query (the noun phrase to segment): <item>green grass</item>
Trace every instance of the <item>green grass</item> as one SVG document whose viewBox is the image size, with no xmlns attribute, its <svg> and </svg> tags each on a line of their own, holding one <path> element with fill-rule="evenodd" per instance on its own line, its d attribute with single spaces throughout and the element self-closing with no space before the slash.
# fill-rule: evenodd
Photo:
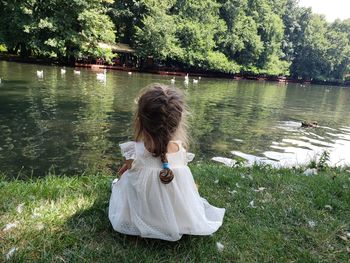
<svg viewBox="0 0 350 263">
<path fill-rule="evenodd" d="M 9 260 L 15 262 L 205 262 L 350 262 L 350 238 L 345 237 L 350 230 L 350 172 L 338 169 L 329 169 L 314 176 L 306 177 L 301 170 L 273 169 L 266 167 L 240 168 L 230 168 L 219 165 L 198 163 L 190 166 L 198 184 L 201 195 L 214 205 L 227 208 L 223 225 L 214 235 L 205 237 L 185 236 L 178 242 L 169 242 L 122 235 L 114 231 L 109 222 L 107 213 L 112 177 L 99 174 L 69 177 L 63 176 L 48 176 L 44 178 L 24 181 L 0 179 L 0 249 L 3 254 L 0 261 L 5 260 L 6 253 L 13 247 L 19 248 Z M 4 231 L 5 224 L 17 222 L 17 227 Z M 223 251 L 219 252 L 216 246 L 217 241 L 224 245 Z M 17 207 L 24 203 L 22 213 L 17 212 Z M 266 187 L 265 191 L 255 192 L 258 187 Z M 252 199 L 256 208 L 248 207 Z M 312 228 L 308 221 L 313 221 L 316 225 Z"/>
</svg>

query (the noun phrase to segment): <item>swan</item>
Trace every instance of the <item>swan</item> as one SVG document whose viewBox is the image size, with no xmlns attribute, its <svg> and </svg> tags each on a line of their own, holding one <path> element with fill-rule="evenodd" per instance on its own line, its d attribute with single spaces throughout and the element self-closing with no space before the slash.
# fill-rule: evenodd
<svg viewBox="0 0 350 263">
<path fill-rule="evenodd" d="M 61 75 L 64 75 L 66 73 L 66 69 L 65 68 L 61 68 L 60 72 L 61 70 Z"/>
<path fill-rule="evenodd" d="M 173 85 L 175 82 L 175 77 L 174 77 L 170 80 Z"/>
<path fill-rule="evenodd" d="M 76 75 L 80 75 L 82 73 L 78 70 L 74 70 L 74 74 Z"/>
<path fill-rule="evenodd" d="M 36 72 L 38 78 L 43 78 L 43 70 L 39 71 L 38 69 Z"/>
<path fill-rule="evenodd" d="M 96 74 L 96 78 L 101 81 L 106 81 L 106 69 L 104 69 L 103 73 L 98 73 Z"/>
<path fill-rule="evenodd" d="M 198 80 L 197 79 L 193 79 L 193 84 L 198 84 Z"/>
<path fill-rule="evenodd" d="M 185 78 L 184 83 L 186 85 L 190 84 L 189 83 L 189 79 L 187 78 Z"/>
<path fill-rule="evenodd" d="M 185 77 L 185 82 L 187 80 L 188 82 L 189 78 L 188 72 Z"/>
</svg>

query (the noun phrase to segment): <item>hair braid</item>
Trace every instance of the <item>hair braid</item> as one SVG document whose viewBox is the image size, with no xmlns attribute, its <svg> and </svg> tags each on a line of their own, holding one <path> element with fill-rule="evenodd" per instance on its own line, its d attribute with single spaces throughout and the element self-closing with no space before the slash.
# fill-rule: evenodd
<svg viewBox="0 0 350 263">
<path fill-rule="evenodd" d="M 183 95 L 173 88 L 158 84 L 152 84 L 143 91 L 138 99 L 138 108 L 135 117 L 135 141 L 143 140 L 154 157 L 160 157 L 163 168 L 160 172 L 159 177 L 162 183 L 167 184 L 173 180 L 174 174 L 172 170 L 170 169 L 166 154 L 168 145 L 171 140 L 174 139 L 184 138 L 185 143 L 187 139 L 184 121 L 184 115 L 186 115 L 186 107 Z"/>
<path fill-rule="evenodd" d="M 173 180 L 174 176 L 173 171 L 168 167 L 164 167 L 164 164 L 168 164 L 168 159 L 167 161 L 166 153 L 164 152 L 162 152 L 160 156 L 163 164 L 163 168 L 160 172 L 159 177 L 161 181 L 163 184 L 167 184 L 171 182 Z"/>
</svg>

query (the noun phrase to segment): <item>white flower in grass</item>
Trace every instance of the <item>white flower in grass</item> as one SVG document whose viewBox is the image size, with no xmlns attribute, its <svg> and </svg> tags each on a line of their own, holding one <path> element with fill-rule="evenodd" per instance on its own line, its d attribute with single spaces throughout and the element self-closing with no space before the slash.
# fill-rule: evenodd
<svg viewBox="0 0 350 263">
<path fill-rule="evenodd" d="M 216 242 L 216 246 L 219 252 L 222 252 L 224 248 L 224 245 L 222 243 L 218 242 Z"/>
<path fill-rule="evenodd" d="M 233 195 L 234 194 L 238 192 L 235 190 L 231 190 L 233 191 L 228 191 L 229 193 Z"/>
<path fill-rule="evenodd" d="M 217 180 L 214 181 L 215 184 L 218 184 L 219 182 L 218 178 Z"/>
<path fill-rule="evenodd" d="M 16 209 L 16 210 L 20 215 L 23 211 L 24 203 L 22 203 L 18 205 Z"/>
<path fill-rule="evenodd" d="M 249 202 L 249 207 L 252 208 L 256 208 L 258 207 L 254 205 L 254 200 L 253 200 Z"/>
<path fill-rule="evenodd" d="M 9 260 L 14 254 L 18 249 L 19 248 L 14 247 L 9 250 L 9 251 L 6 255 L 6 260 Z"/>
<path fill-rule="evenodd" d="M 310 228 L 314 228 L 316 226 L 316 222 L 315 222 L 311 220 L 307 222 L 309 223 L 308 224 Z"/>
<path fill-rule="evenodd" d="M 14 223 L 10 223 L 6 224 L 4 228 L 3 227 L 3 231 L 7 231 L 13 228 L 16 228 L 17 227 L 17 223 L 16 222 Z"/>
<path fill-rule="evenodd" d="M 259 187 L 258 189 L 254 189 L 255 192 L 260 192 L 266 190 L 266 188 L 264 187 Z"/>
</svg>

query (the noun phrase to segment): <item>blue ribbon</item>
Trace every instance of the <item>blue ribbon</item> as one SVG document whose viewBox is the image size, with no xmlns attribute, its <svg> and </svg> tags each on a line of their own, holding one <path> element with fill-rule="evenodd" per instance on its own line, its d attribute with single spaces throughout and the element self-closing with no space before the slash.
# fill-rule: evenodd
<svg viewBox="0 0 350 263">
<path fill-rule="evenodd" d="M 163 163 L 163 169 L 170 169 L 169 163 Z"/>
</svg>

